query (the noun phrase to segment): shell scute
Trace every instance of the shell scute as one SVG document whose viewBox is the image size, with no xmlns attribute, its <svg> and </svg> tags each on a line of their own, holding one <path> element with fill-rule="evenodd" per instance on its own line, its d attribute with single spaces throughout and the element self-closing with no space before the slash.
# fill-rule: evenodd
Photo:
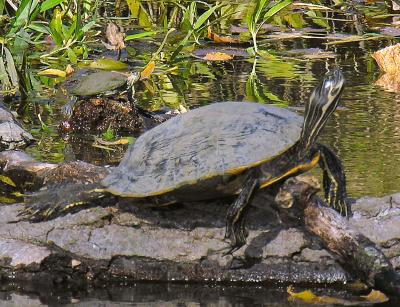
<svg viewBox="0 0 400 307">
<path fill-rule="evenodd" d="M 103 183 L 110 192 L 117 195 L 129 197 L 144 197 L 158 195 L 185 185 L 190 185 L 205 179 L 230 173 L 234 173 L 236 169 L 245 169 L 263 161 L 271 159 L 281 154 L 295 144 L 299 138 L 303 121 L 302 117 L 295 113 L 286 109 L 278 107 L 245 102 L 225 102 L 212 104 L 191 111 L 173 118 L 146 132 L 132 144 L 118 167 L 108 176 L 104 179 Z"/>
</svg>

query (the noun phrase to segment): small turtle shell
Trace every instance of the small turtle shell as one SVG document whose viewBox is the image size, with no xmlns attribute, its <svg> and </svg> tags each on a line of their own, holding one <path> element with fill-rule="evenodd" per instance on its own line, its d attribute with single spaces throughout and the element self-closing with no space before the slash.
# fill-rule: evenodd
<svg viewBox="0 0 400 307">
<path fill-rule="evenodd" d="M 140 198 L 164 194 L 183 186 L 194 185 L 199 182 L 213 177 L 239 173 L 282 154 L 295 144 L 299 139 L 304 118 L 287 109 L 279 107 L 246 102 L 223 102 L 212 104 L 196 109 L 175 117 L 142 134 L 129 148 L 120 164 L 102 183 L 109 192 L 119 196 Z"/>
<path fill-rule="evenodd" d="M 73 88 L 72 93 L 77 96 L 91 96 L 103 94 L 108 91 L 114 90 L 125 85 L 127 81 L 127 77 L 123 74 L 115 72 L 109 71 L 98 71 L 88 75 L 82 80 Z"/>
</svg>

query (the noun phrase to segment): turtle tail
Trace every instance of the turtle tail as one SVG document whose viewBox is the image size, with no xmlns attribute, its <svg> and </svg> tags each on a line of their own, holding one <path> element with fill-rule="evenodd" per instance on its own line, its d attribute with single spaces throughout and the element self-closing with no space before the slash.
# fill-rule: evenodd
<svg viewBox="0 0 400 307">
<path fill-rule="evenodd" d="M 342 72 L 338 69 L 335 70 L 325 76 L 325 77 L 317 87 L 313 91 L 308 102 L 305 107 L 305 113 L 303 126 L 299 143 L 300 148 L 299 153 L 302 156 L 309 152 L 311 148 L 315 143 L 318 136 L 329 118 L 336 109 L 344 86 L 344 78 Z"/>
<path fill-rule="evenodd" d="M 73 212 L 76 212 L 99 204 L 99 201 L 111 195 L 105 191 L 99 183 L 86 184 L 68 183 L 51 185 L 42 190 L 24 195 L 24 199 L 25 207 L 19 212 L 18 216 L 20 217 L 19 221 L 25 221 L 38 222 L 50 219 Z"/>
</svg>

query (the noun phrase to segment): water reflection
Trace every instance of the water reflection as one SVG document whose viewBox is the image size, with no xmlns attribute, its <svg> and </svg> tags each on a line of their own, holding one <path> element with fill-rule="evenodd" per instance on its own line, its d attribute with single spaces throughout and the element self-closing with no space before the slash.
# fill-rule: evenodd
<svg viewBox="0 0 400 307">
<path fill-rule="evenodd" d="M 95 307 L 128 306 L 183 307 L 202 306 L 206 307 L 267 306 L 287 307 L 294 306 L 310 306 L 296 302 L 289 302 L 285 287 L 274 287 L 263 285 L 211 285 L 189 284 L 155 283 L 139 283 L 132 286 L 126 286 L 122 287 L 110 286 L 82 291 L 72 291 L 64 289 L 53 289 L 49 291 L 45 289 L 21 289 L 17 292 L 3 291 L 0 297 L 0 305 L 12 307 L 21 306 L 91 306 Z M 351 298 L 346 292 L 338 290 L 313 289 L 314 294 L 326 295 L 356 300 L 355 296 Z M 391 307 L 398 306 L 396 301 L 378 305 L 384 307 Z"/>
<path fill-rule="evenodd" d="M 379 74 L 369 53 L 387 45 L 387 41 L 366 41 L 340 45 L 325 45 L 323 39 L 296 39 L 278 41 L 264 41 L 265 47 L 275 51 L 277 55 L 261 58 L 253 65 L 253 60 L 245 56 L 236 56 L 233 61 L 221 63 L 201 61 L 195 58 L 183 59 L 173 71 L 157 74 L 137 88 L 137 98 L 143 108 L 156 109 L 162 106 L 175 107 L 181 104 L 191 109 L 217 101 L 256 101 L 262 103 L 271 103 L 302 108 L 307 100 L 312 89 L 329 69 L 338 66 L 343 69 L 347 82 L 341 105 L 346 108 L 337 111 L 326 127 L 320 140 L 332 148 L 342 160 L 346 171 L 350 196 L 357 197 L 365 195 L 379 196 L 400 191 L 400 95 L 388 92 L 375 84 Z M 77 291 L 50 287 L 43 289 L 20 286 L 13 289 L 2 288 L 0 306 L 55 306 L 62 304 L 77 306 L 118 306 L 122 305 L 137 306 L 299 306 L 287 302 L 287 295 L 284 288 L 272 288 L 260 285 L 232 286 L 214 285 L 152 284 L 148 283 L 127 287 L 108 287 Z M 63 140 L 57 133 L 57 126 L 61 117 L 59 111 L 63 101 L 50 108 L 40 105 L 42 118 L 49 131 L 38 131 L 42 124 L 35 119 L 32 126 L 36 131 L 38 142 L 26 150 L 37 159 L 56 162 L 79 159 L 98 164 L 117 164 L 123 153 L 120 147 L 117 151 L 93 150 L 87 142 L 88 136 L 80 140 L 76 136 Z M 332 27 L 356 34 L 364 32 L 358 28 L 362 23 L 343 23 L 332 21 Z M 313 57 L 304 56 L 310 48 L 319 48 L 330 56 Z M 314 30 L 314 33 L 323 36 L 324 29 Z M 399 306 L 395 302 L 381 306 Z M 323 288 L 322 293 L 327 296 L 327 290 Z"/>
<path fill-rule="evenodd" d="M 214 63 L 197 60 L 182 63 L 176 73 L 157 76 L 153 82 L 159 91 L 150 90 L 149 84 L 138 89 L 138 98 L 142 107 L 154 109 L 163 106 L 175 107 L 181 103 L 190 109 L 217 101 L 240 101 L 244 100 L 302 107 L 307 100 L 310 92 L 315 85 L 330 68 L 338 66 L 343 69 L 346 79 L 346 88 L 340 104 L 346 108 L 337 112 L 324 131 L 321 141 L 333 148 L 342 159 L 345 167 L 351 196 L 372 195 L 379 196 L 400 191 L 400 147 L 399 143 L 400 127 L 400 95 L 385 91 L 375 83 L 379 76 L 377 70 L 371 70 L 371 59 L 367 52 L 377 49 L 376 42 L 365 42 L 360 49 L 358 43 L 343 46 L 324 48 L 336 54 L 334 58 L 306 59 L 300 54 L 288 54 L 282 58 L 266 59 L 259 58 L 254 67 L 250 59 L 243 57 L 227 63 Z M 87 145 L 83 146 L 86 150 L 84 155 L 78 150 L 83 147 L 76 144 L 76 138 L 71 138 L 65 142 L 57 142 L 55 131 L 51 133 L 53 148 L 49 147 L 47 141 L 45 152 L 39 143 L 27 150 L 42 160 L 60 160 L 60 148 L 65 148 L 65 155 L 70 159 L 77 158 L 96 163 L 117 163 L 121 156 L 121 151 L 114 158 L 111 152 L 90 156 Z M 287 50 L 292 50 L 299 47 L 322 48 L 321 42 L 298 40 L 273 46 L 281 49 L 282 54 Z M 53 119 L 58 117 L 52 113 L 47 117 L 42 115 L 49 127 L 58 125 Z M 75 155 L 71 155 L 71 148 L 75 150 Z M 83 140 L 87 143 L 87 135 Z"/>
</svg>

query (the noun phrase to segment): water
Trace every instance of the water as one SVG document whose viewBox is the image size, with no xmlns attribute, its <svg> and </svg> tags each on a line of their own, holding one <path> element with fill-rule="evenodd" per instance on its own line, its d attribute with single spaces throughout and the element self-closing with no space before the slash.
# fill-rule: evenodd
<svg viewBox="0 0 400 307">
<path fill-rule="evenodd" d="M 138 101 L 143 108 L 154 109 L 163 106 L 175 107 L 181 104 L 190 109 L 218 101 L 254 101 L 293 107 L 300 113 L 311 91 L 325 73 L 335 67 L 341 67 L 346 78 L 346 88 L 340 103 L 341 108 L 331 118 L 319 140 L 332 148 L 343 162 L 347 177 L 349 197 L 358 197 L 366 195 L 381 196 L 400 191 L 400 94 L 389 92 L 375 84 L 380 74 L 369 53 L 389 44 L 389 41 L 369 41 L 327 46 L 324 40 L 308 39 L 291 39 L 277 42 L 262 42 L 270 49 L 276 52 L 277 58 L 259 58 L 253 68 L 253 59 L 239 55 L 232 61 L 221 63 L 202 61 L 196 58 L 188 58 L 179 63 L 173 73 L 158 72 L 143 86 L 137 89 Z M 78 291 L 67 291 L 63 289 L 43 289 L 26 286 L 5 287 L 0 298 L 0 306 L 38 306 L 63 304 L 78 306 L 277 306 L 298 306 L 302 304 L 288 302 L 286 288 L 273 288 L 261 285 L 208 285 L 152 284 L 147 283 L 124 287 L 108 287 Z M 66 139 L 61 138 L 57 132 L 57 127 L 61 117 L 60 110 L 65 101 L 55 98 L 50 107 L 40 102 L 31 109 L 39 110 L 49 130 L 40 130 L 41 125 L 35 116 L 27 126 L 33 129 L 38 142 L 26 150 L 39 160 L 56 162 L 79 159 L 98 164 L 117 164 L 125 150 L 122 146 L 115 152 L 91 148 L 88 137 L 73 136 Z M 333 53 L 335 57 L 312 58 L 287 52 L 294 49 L 304 49 L 317 48 Z M 386 303 L 381 306 L 399 306 L 395 303 Z M 319 175 L 319 171 L 314 169 L 313 174 Z M 324 289 L 322 293 L 326 295 L 328 290 Z M 339 296 L 346 295 L 338 291 Z"/>
<path fill-rule="evenodd" d="M 161 283 L 138 283 L 131 286 L 106 286 L 85 291 L 72 291 L 64 289 L 42 289 L 6 290 L 2 291 L 0 297 L 0 305 L 9 307 L 30 306 L 69 306 L 79 307 L 83 306 L 100 307 L 128 306 L 153 307 L 192 307 L 196 306 L 207 307 L 242 307 L 249 306 L 260 307 L 264 306 L 273 307 L 311 306 L 298 301 L 288 301 L 288 295 L 285 287 L 274 287 L 263 285 L 234 285 Z M 345 298 L 352 302 L 356 301 L 357 297 L 351 297 L 343 291 L 320 288 L 321 289 L 313 289 L 314 294 L 327 295 Z M 398 307 L 398 302 L 388 302 L 374 305 L 376 306 L 389 307 Z M 333 306 L 332 304 L 326 305 L 321 304 L 317 306 Z M 296 291 L 302 291 L 299 287 Z M 368 306 L 360 304 L 356 306 Z"/>
<path fill-rule="evenodd" d="M 283 55 L 279 58 L 273 60 L 258 59 L 255 66 L 256 76 L 250 77 L 253 65 L 248 58 L 238 57 L 233 61 L 224 63 L 212 63 L 193 59 L 184 63 L 174 75 L 159 75 L 154 78 L 159 85 L 159 92 L 153 93 L 144 88 L 138 89 L 138 99 L 142 107 L 151 109 L 160 106 L 174 107 L 181 104 L 191 109 L 210 103 L 220 101 L 240 101 L 244 100 L 287 105 L 302 108 L 307 100 L 312 89 L 328 70 L 339 66 L 343 71 L 346 78 L 346 87 L 340 103 L 341 107 L 329 121 L 319 140 L 333 149 L 342 160 L 346 171 L 349 196 L 358 197 L 366 195 L 381 196 L 400 191 L 400 164 L 398 163 L 400 155 L 400 115 L 399 111 L 400 95 L 387 91 L 375 84 L 380 75 L 369 54 L 378 47 L 376 42 L 355 43 L 327 48 L 320 43 L 312 40 L 300 40 L 292 42 L 286 42 L 280 47 Z M 27 150 L 40 160 L 59 162 L 65 159 L 70 160 L 79 159 L 98 164 L 117 163 L 122 157 L 124 149 L 120 148 L 115 153 L 100 149 L 89 148 L 87 138 L 71 137 L 67 140 L 62 140 L 57 133 L 57 126 L 61 116 L 58 111 L 63 102 L 54 105 L 51 113 L 42 112 L 43 119 L 53 130 L 47 133 L 37 132 L 40 141 Z M 316 46 L 334 52 L 336 57 L 332 59 L 306 59 L 300 55 L 284 54 L 285 50 L 312 47 Z"/>
</svg>

